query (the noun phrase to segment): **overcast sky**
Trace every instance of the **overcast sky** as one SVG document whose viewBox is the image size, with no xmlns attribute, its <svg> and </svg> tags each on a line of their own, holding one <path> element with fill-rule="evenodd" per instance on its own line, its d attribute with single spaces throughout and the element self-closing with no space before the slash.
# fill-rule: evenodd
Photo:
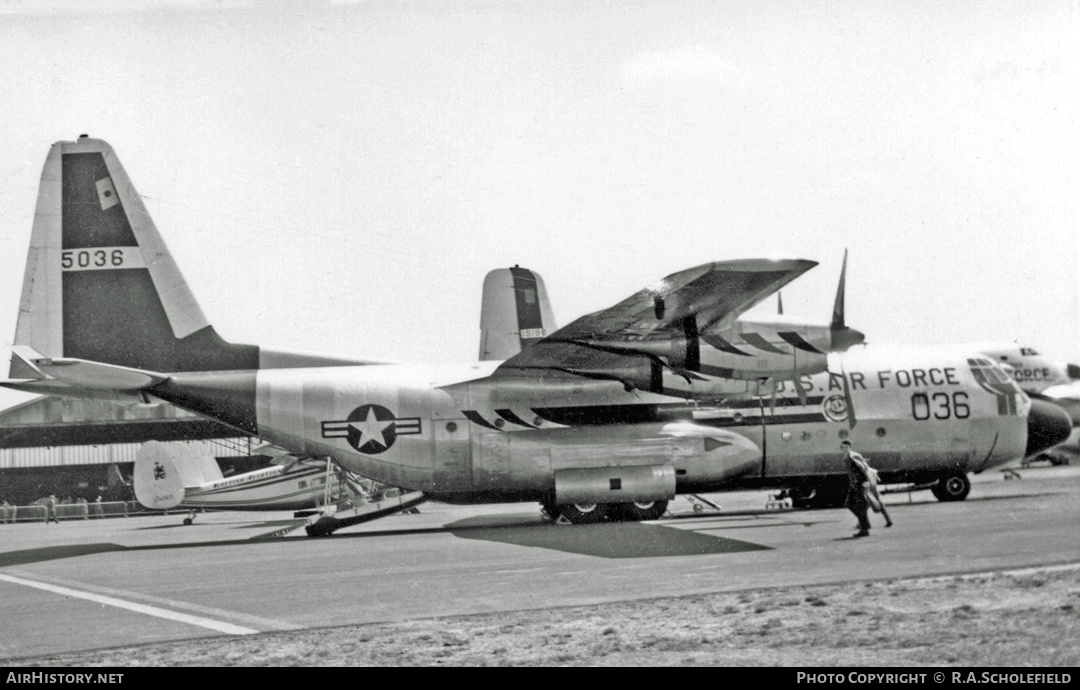
<svg viewBox="0 0 1080 690">
<path fill-rule="evenodd" d="M 543 275 L 559 323 L 610 305 L 671 272 L 709 261 L 753 257 L 799 257 L 821 264 L 783 292 L 786 313 L 827 321 L 845 247 L 849 250 L 848 322 L 876 342 L 1018 341 L 1070 361 L 1080 361 L 1078 211 L 1080 10 L 1075 2 L 601 2 L 261 3 L 253 7 L 216 3 L 111 3 L 87 12 L 85 3 L 0 4 L 0 190 L 0 347 L 11 344 L 41 167 L 50 144 L 86 133 L 112 143 L 214 327 L 233 342 L 422 362 L 461 362 L 477 358 L 480 288 L 486 271 L 519 263 Z"/>
</svg>

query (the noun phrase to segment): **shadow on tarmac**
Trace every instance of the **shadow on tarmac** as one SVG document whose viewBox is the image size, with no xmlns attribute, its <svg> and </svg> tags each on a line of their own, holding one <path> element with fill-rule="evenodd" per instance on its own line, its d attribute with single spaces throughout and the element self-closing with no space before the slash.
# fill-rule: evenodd
<svg viewBox="0 0 1080 690">
<path fill-rule="evenodd" d="M 459 538 L 490 541 L 606 558 L 639 558 L 747 552 L 772 549 L 755 543 L 707 534 L 693 529 L 679 529 L 655 523 L 612 523 L 593 525 L 558 526 L 542 522 L 534 515 L 500 515 L 469 518 L 439 527 L 404 529 L 337 534 L 321 538 L 317 541 L 386 538 L 423 534 L 449 533 Z M 0 568 L 119 551 L 141 551 L 282 543 L 282 538 L 250 538 L 137 546 L 128 546 L 112 543 L 84 543 L 43 547 L 0 553 Z M 800 520 L 795 516 L 806 515 L 808 519 L 815 511 L 772 511 L 759 513 L 761 517 L 777 518 L 757 524 L 729 524 L 718 528 L 727 530 L 785 526 L 809 526 L 821 522 L 813 519 Z M 753 515 L 753 510 L 735 513 L 704 513 L 678 516 L 679 522 L 736 519 Z M 1048 492 L 969 497 L 966 502 L 1003 501 L 1013 499 L 1029 499 L 1061 493 Z M 289 524 L 292 520 L 270 520 L 261 522 L 245 522 L 233 529 L 270 529 Z M 887 503 L 890 509 L 902 509 L 906 506 L 937 506 L 944 508 L 962 504 L 933 501 L 922 503 Z M 170 530 L 177 527 L 193 528 L 201 525 L 186 526 L 180 523 L 140 527 L 135 530 Z M 313 541 L 305 537 L 291 537 L 297 545 Z M 842 537 L 833 541 L 850 541 L 853 537 Z"/>
<path fill-rule="evenodd" d="M 127 550 L 124 546 L 111 543 L 87 543 L 46 547 L 8 552 L 0 554 L 0 567 L 24 565 L 79 556 Z"/>
<path fill-rule="evenodd" d="M 302 537 L 289 539 L 298 547 L 306 543 L 398 537 L 411 535 L 447 533 L 459 538 L 489 541 L 609 558 L 631 558 L 736 553 L 771 549 L 758 544 L 654 524 L 633 523 L 563 526 L 541 523 L 534 517 L 525 518 L 506 516 L 518 524 L 492 525 L 492 518 L 488 516 L 463 520 L 440 527 L 390 530 L 371 532 L 337 534 L 315 539 Z M 283 543 L 283 539 L 236 539 L 136 546 L 126 546 L 109 542 L 60 545 L 0 553 L 0 567 L 15 566 L 113 552 L 129 552 L 192 548 L 247 546 L 266 546 Z M 277 526 L 282 521 L 269 521 L 252 524 L 256 527 L 263 528 Z M 157 526 L 140 529 L 161 529 Z"/>
<path fill-rule="evenodd" d="M 447 530 L 459 538 L 483 540 L 607 558 L 631 558 L 718 554 L 766 550 L 770 547 L 743 541 L 699 533 L 692 530 L 676 529 L 655 524 L 635 523 L 618 523 L 566 526 L 540 524 L 512 527 L 471 526 L 468 519 L 447 525 Z"/>
</svg>

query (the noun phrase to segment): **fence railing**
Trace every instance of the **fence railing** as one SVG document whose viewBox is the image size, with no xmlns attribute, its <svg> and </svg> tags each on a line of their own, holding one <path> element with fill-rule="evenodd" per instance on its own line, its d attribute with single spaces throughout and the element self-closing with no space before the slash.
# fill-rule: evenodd
<svg viewBox="0 0 1080 690">
<path fill-rule="evenodd" d="M 82 520 L 167 514 L 167 511 L 147 509 L 136 501 L 118 502 L 93 502 L 55 505 L 52 518 L 47 506 L 38 504 L 19 506 L 0 506 L 0 524 L 11 524 L 19 522 L 38 522 Z M 176 509 L 175 513 L 186 513 L 186 510 Z"/>
</svg>

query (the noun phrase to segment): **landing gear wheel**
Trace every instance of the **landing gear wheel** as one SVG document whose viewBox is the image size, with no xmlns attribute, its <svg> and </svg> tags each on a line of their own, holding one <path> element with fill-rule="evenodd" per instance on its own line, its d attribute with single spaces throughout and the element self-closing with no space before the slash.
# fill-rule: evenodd
<svg viewBox="0 0 1080 690">
<path fill-rule="evenodd" d="M 971 484 L 966 474 L 954 474 L 941 477 L 936 485 L 930 489 L 937 499 L 944 502 L 960 501 L 965 499 L 970 492 Z"/>
<path fill-rule="evenodd" d="M 193 518 L 188 517 L 183 520 L 183 524 L 187 526 L 189 526 L 193 524 Z"/>
<path fill-rule="evenodd" d="M 574 504 L 562 505 L 558 507 L 560 516 L 574 524 L 587 524 L 596 523 L 602 520 L 607 513 L 608 508 L 608 504 L 591 504 Z"/>
<path fill-rule="evenodd" d="M 618 504 L 617 509 L 618 517 L 623 520 L 633 521 L 656 520 L 663 516 L 667 509 L 668 505 L 668 501 L 663 500 L 659 501 L 637 502 Z"/>
</svg>

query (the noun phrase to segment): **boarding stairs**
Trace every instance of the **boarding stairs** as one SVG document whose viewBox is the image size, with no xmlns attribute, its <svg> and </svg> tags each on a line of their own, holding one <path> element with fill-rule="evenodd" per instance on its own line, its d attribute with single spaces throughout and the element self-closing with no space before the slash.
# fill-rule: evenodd
<svg viewBox="0 0 1080 690">
<path fill-rule="evenodd" d="M 278 529 L 255 537 L 257 539 L 284 537 L 303 527 L 309 537 L 327 536 L 342 528 L 371 521 L 400 512 L 418 512 L 415 507 L 429 499 L 427 495 L 419 491 L 407 492 L 402 489 L 365 479 L 334 464 L 330 459 L 326 457 L 327 481 L 323 483 L 325 491 L 321 498 L 316 494 L 316 501 L 321 507 L 309 514 L 297 513 L 297 519 Z M 330 495 L 330 472 L 336 472 L 343 491 L 338 496 Z"/>
</svg>

